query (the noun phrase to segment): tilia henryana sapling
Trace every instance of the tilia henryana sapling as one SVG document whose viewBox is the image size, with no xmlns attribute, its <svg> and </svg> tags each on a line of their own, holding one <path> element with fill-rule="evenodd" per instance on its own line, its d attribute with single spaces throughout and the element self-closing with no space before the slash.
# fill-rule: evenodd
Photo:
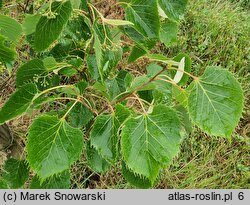
<svg viewBox="0 0 250 205">
<path fill-rule="evenodd" d="M 189 134 L 190 130 L 187 125 L 193 123 L 209 135 L 230 138 L 242 115 L 243 103 L 243 94 L 240 84 L 228 70 L 218 67 L 207 67 L 202 75 L 198 77 L 191 74 L 191 60 L 187 54 L 181 54 L 171 59 L 162 54 L 153 54 L 149 51 L 159 42 L 167 46 L 176 41 L 179 22 L 183 17 L 187 0 L 119 0 L 113 7 L 123 8 L 125 15 L 120 19 L 108 19 L 89 1 L 84 0 L 74 1 L 49 1 L 38 5 L 34 5 L 21 23 L 7 16 L 0 14 L 0 60 L 2 64 L 11 64 L 17 59 L 16 46 L 23 52 L 28 52 L 29 60 L 21 63 L 16 74 L 16 90 L 0 110 L 0 125 L 35 110 L 36 116 L 28 130 L 25 150 L 22 159 L 10 159 L 6 161 L 1 180 L 1 186 L 7 188 L 18 188 L 23 186 L 31 170 L 34 176 L 30 184 L 30 188 L 70 188 L 70 167 L 78 160 L 82 154 L 86 156 L 89 168 L 99 173 L 105 173 L 113 167 L 122 165 L 122 173 L 125 179 L 133 185 L 142 188 L 152 187 L 158 180 L 160 171 L 167 168 L 178 154 L 183 138 Z M 118 65 L 123 59 L 125 52 L 128 56 L 128 64 L 140 58 L 148 59 L 149 63 L 145 73 L 135 72 L 122 63 L 118 70 Z M 23 49 L 28 44 L 30 49 L 27 51 Z"/>
</svg>

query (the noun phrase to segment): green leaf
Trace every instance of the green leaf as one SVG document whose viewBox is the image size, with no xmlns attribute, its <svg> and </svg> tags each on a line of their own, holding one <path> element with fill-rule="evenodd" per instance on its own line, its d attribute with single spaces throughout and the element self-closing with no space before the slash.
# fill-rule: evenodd
<svg viewBox="0 0 250 205">
<path fill-rule="evenodd" d="M 130 170 L 131 170 L 136 174 L 144 177 L 148 179 L 153 183 L 156 179 L 158 175 L 159 171 L 162 166 L 166 166 L 170 164 L 173 158 L 178 154 L 179 150 L 179 146 L 181 142 L 180 129 L 180 122 L 176 114 L 173 110 L 166 106 L 162 105 L 154 106 L 153 112 L 150 114 L 145 114 L 134 117 L 129 118 L 125 123 L 121 135 L 121 142 L 122 154 L 126 164 Z"/>
<path fill-rule="evenodd" d="M 87 55 L 87 63 L 88 67 L 87 65 L 90 75 L 91 79 L 96 80 L 99 78 L 99 71 L 96 58 L 94 55 Z"/>
<path fill-rule="evenodd" d="M 129 86 L 131 79 L 132 81 L 131 77 L 132 78 L 130 73 L 126 71 L 122 70 L 121 70 L 114 79 L 110 80 L 106 80 L 106 83 L 108 90 L 110 98 L 108 99 L 112 100 L 116 98 L 117 96 L 126 91 L 126 90 L 130 85 Z"/>
<path fill-rule="evenodd" d="M 122 92 L 119 87 L 117 80 L 115 79 L 109 80 L 109 78 L 106 82 L 106 86 L 107 86 L 110 98 L 109 99 L 110 101 L 116 98 L 116 96 L 118 96 L 121 92 L 122 94 Z"/>
<path fill-rule="evenodd" d="M 123 70 L 119 71 L 115 79 L 117 82 L 117 84 L 120 90 L 120 92 L 125 92 L 127 88 L 130 84 L 132 80 L 132 78 L 133 78 L 131 73 L 127 71 Z"/>
<path fill-rule="evenodd" d="M 131 39 L 138 45 L 144 49 L 144 50 L 148 50 L 152 49 L 155 45 L 156 44 L 157 40 L 156 38 L 151 38 L 148 36 L 144 36 L 139 32 L 135 29 L 131 27 L 120 27 L 121 31 Z"/>
<path fill-rule="evenodd" d="M 84 94 L 85 90 L 88 86 L 88 83 L 86 81 L 82 80 L 83 81 L 79 81 L 79 82 L 75 84 L 75 86 L 78 90 L 79 94 L 82 95 Z"/>
<path fill-rule="evenodd" d="M 129 57 L 128 62 L 131 63 L 133 62 L 145 54 L 156 45 L 157 41 L 157 39 L 155 38 L 149 38 L 148 36 L 144 36 L 138 32 L 138 31 L 131 27 L 120 27 L 121 31 L 136 43 L 137 44 L 133 47 L 132 52 Z"/>
<path fill-rule="evenodd" d="M 15 50 L 14 50 L 10 48 L 5 46 L 4 43 L 5 38 L 4 37 L 0 35 L 0 62 L 6 63 L 10 63 L 10 62 L 15 60 L 16 56 L 16 54 Z"/>
<path fill-rule="evenodd" d="M 114 26 L 121 26 L 130 25 L 134 25 L 132 22 L 123 20 L 115 19 L 107 19 L 105 18 L 103 19 L 104 23 Z"/>
<path fill-rule="evenodd" d="M 153 95 L 156 104 L 170 104 L 172 97 L 172 84 L 171 84 L 168 82 L 160 80 L 155 80 L 152 82 L 155 87 L 155 88 L 153 91 Z M 152 63 L 147 68 L 147 77 L 148 75 L 151 79 L 153 77 L 161 71 L 164 69 L 160 66 L 156 64 Z M 170 80 L 166 78 L 164 76 L 170 76 L 168 71 L 164 71 L 159 77 L 166 80 Z M 161 75 L 165 75 L 163 76 Z"/>
<path fill-rule="evenodd" d="M 152 185 L 151 181 L 146 178 L 142 176 L 137 175 L 128 169 L 125 163 L 126 162 L 122 162 L 122 174 L 125 179 L 133 186 L 137 187 L 138 188 L 146 189 L 151 187 Z"/>
<path fill-rule="evenodd" d="M 160 104 L 171 105 L 172 101 L 172 84 L 169 83 L 164 81 L 156 80 L 155 82 L 154 80 L 155 90 L 153 90 L 153 95 L 156 104 Z"/>
<path fill-rule="evenodd" d="M 90 133 L 90 140 L 91 144 L 98 152 L 102 157 L 112 163 L 114 163 L 116 159 L 117 155 L 117 149 L 118 139 L 117 130 L 118 132 L 117 120 L 114 115 L 115 114 L 110 114 L 106 115 L 101 115 L 97 116 L 96 120 Z"/>
<path fill-rule="evenodd" d="M 102 62 L 103 68 L 104 78 L 107 78 L 112 71 L 114 71 L 119 62 L 122 58 L 122 51 L 121 47 L 117 47 L 110 50 L 108 49 L 103 51 L 104 53 L 103 59 Z"/>
<path fill-rule="evenodd" d="M 99 76 L 103 82 L 103 76 L 104 74 L 103 69 L 104 65 L 102 64 L 103 56 L 104 55 L 103 52 L 101 43 L 99 37 L 95 32 L 94 35 L 94 41 L 95 55 L 96 53 L 95 59 L 97 66 Z M 92 63 L 94 63 L 93 59 L 92 58 Z M 92 64 L 93 66 L 95 65 L 93 64 Z"/>
<path fill-rule="evenodd" d="M 73 46 L 73 41 L 69 39 L 65 39 L 61 40 L 58 40 L 59 43 L 53 48 L 52 49 L 50 52 L 57 61 L 61 61 L 65 59 L 69 54 L 72 49 L 73 49 L 74 45 Z"/>
<path fill-rule="evenodd" d="M 43 115 L 34 120 L 28 132 L 28 137 L 27 150 L 28 154 L 27 158 L 29 163 L 31 167 L 38 175 L 42 180 L 65 170 L 69 169 L 73 162 L 79 159 L 83 146 L 83 133 L 79 129 L 73 128 L 63 119 L 59 119 L 55 116 Z"/>
<path fill-rule="evenodd" d="M 176 106 L 175 108 L 177 112 L 182 125 L 184 128 L 187 134 L 188 134 L 192 133 L 193 129 L 193 125 L 188 112 L 186 108 L 181 105 Z"/>
<path fill-rule="evenodd" d="M 31 182 L 30 188 L 33 189 L 69 189 L 70 187 L 70 175 L 69 170 L 67 170 L 60 173 L 49 178 L 44 181 L 41 181 L 39 177 L 36 174 L 33 178 Z"/>
<path fill-rule="evenodd" d="M 82 69 L 82 67 L 84 63 L 82 58 L 76 57 L 77 58 L 72 58 L 68 60 L 68 63 L 73 66 L 73 67 L 77 69 L 78 67 L 78 69 Z"/>
<path fill-rule="evenodd" d="M 81 7 L 80 8 L 84 10 L 86 12 L 90 11 L 88 9 L 88 7 L 87 0 L 81 0 Z"/>
<path fill-rule="evenodd" d="M 166 47 L 168 47 L 172 45 L 173 43 L 177 42 L 178 25 L 177 23 L 168 19 L 167 19 L 163 22 L 161 23 L 160 34 L 160 41 L 165 44 Z"/>
<path fill-rule="evenodd" d="M 41 91 L 57 85 L 58 83 L 58 76 L 56 75 L 49 75 L 49 70 L 44 66 L 44 62 L 39 59 L 34 59 L 24 64 L 17 70 L 16 83 L 16 84 L 18 88 L 28 83 L 35 83 L 39 91 L 40 90 Z"/>
<path fill-rule="evenodd" d="M 147 66 L 146 71 L 147 69 L 147 75 L 150 79 L 151 78 L 153 77 L 163 69 L 164 68 L 154 63 L 151 63 L 151 64 Z"/>
<path fill-rule="evenodd" d="M 64 68 L 60 69 L 59 73 L 65 76 L 70 77 L 71 77 L 77 74 L 79 72 L 75 69 L 70 67 L 66 68 Z"/>
<path fill-rule="evenodd" d="M 69 96 L 77 96 L 78 95 L 78 91 L 76 87 L 74 86 L 70 87 L 60 88 L 59 91 L 60 93 L 64 93 Z M 72 104 L 71 101 L 69 104 L 73 105 Z"/>
<path fill-rule="evenodd" d="M 44 67 L 43 61 L 42 61 L 38 59 L 34 59 L 24 64 L 17 70 L 16 79 L 16 86 L 19 88 L 25 84 L 34 82 L 38 82 L 39 77 L 40 79 L 47 75 L 48 74 L 48 70 Z"/>
<path fill-rule="evenodd" d="M 172 87 L 172 92 L 173 96 L 177 101 L 178 102 L 184 107 L 187 107 L 188 103 L 188 94 L 186 90 L 179 87 L 173 86 Z"/>
<path fill-rule="evenodd" d="M 93 117 L 93 116 L 92 112 L 88 110 L 85 106 L 80 103 L 77 103 L 73 108 L 69 114 L 68 117 L 68 121 L 71 126 L 78 128 L 82 128 L 82 127 L 87 125 Z"/>
<path fill-rule="evenodd" d="M 10 18 L 11 17 L 5 16 L 0 14 L 0 35 L 7 37 L 7 40 L 12 41 L 15 43 L 21 37 L 22 33 L 22 28 L 20 24 L 14 19 Z"/>
<path fill-rule="evenodd" d="M 44 59 L 43 58 L 43 63 L 45 67 L 46 68 L 51 71 L 51 70 L 55 70 L 54 69 L 57 65 L 57 63 L 54 57 L 48 57 Z"/>
<path fill-rule="evenodd" d="M 10 98 L 5 104 L 0 111 L 0 124 L 1 124 L 23 114 L 29 107 L 31 104 L 33 99 L 37 92 L 37 89 L 35 85 L 31 83 L 25 85 L 19 89 L 13 94 L 12 94 Z"/>
<path fill-rule="evenodd" d="M 72 11 L 72 7 L 70 1 L 66 1 L 62 2 L 54 2 L 52 3 L 52 7 L 51 9 L 55 16 L 54 18 L 45 16 L 42 16 L 37 24 L 35 33 L 35 37 L 34 46 L 37 51 L 43 51 L 46 49 L 58 38 L 67 22 L 70 16 Z"/>
<path fill-rule="evenodd" d="M 87 151 L 87 156 L 88 164 L 90 167 L 90 168 L 99 173 L 106 173 L 110 168 L 111 167 L 109 163 L 99 154 L 97 150 L 88 143 L 86 151 Z"/>
<path fill-rule="evenodd" d="M 139 97 L 140 98 L 150 103 L 152 103 L 153 99 L 155 103 L 156 101 L 156 99 L 154 99 L 153 92 L 156 90 L 145 90 L 143 91 L 138 91 L 137 93 Z"/>
<path fill-rule="evenodd" d="M 121 104 L 116 104 L 115 108 L 116 110 L 115 114 L 117 119 L 121 125 L 131 114 L 130 110 L 128 108 Z"/>
<path fill-rule="evenodd" d="M 147 54 L 146 57 L 153 61 L 156 61 L 171 65 L 178 66 L 179 66 L 179 62 L 177 62 L 174 60 L 170 59 L 165 56 L 161 54 Z"/>
<path fill-rule="evenodd" d="M 159 4 L 161 8 L 165 13 L 168 17 L 169 19 L 177 21 L 183 18 L 187 4 L 188 0 L 159 0 Z"/>
<path fill-rule="evenodd" d="M 138 44 L 139 45 L 135 45 L 132 50 L 128 60 L 128 63 L 132 63 L 134 62 L 141 57 L 147 53 L 148 51 L 147 49 L 143 48 Z"/>
<path fill-rule="evenodd" d="M 159 17 L 158 12 L 157 0 L 143 0 L 145 1 L 139 0 L 123 0 L 119 2 L 126 2 L 123 4 L 126 9 L 125 11 L 126 15 L 126 19 L 134 24 L 134 28 L 142 34 L 150 38 L 154 38 L 158 37 L 159 33 L 160 25 L 160 21 Z"/>
<path fill-rule="evenodd" d="M 153 48 L 156 44 L 157 43 L 157 39 L 155 38 L 151 38 L 148 36 L 144 36 L 139 32 L 135 29 L 131 27 L 120 27 L 121 31 L 136 43 L 136 46 L 141 48 L 145 50 L 149 50 Z"/>
<path fill-rule="evenodd" d="M 17 160 L 12 158 L 10 159 L 9 159 L 5 162 L 3 174 L 3 180 L 7 183 L 10 188 L 15 189 L 22 187 L 27 180 L 28 180 L 29 174 L 29 169 L 27 163 L 23 160 Z"/>
<path fill-rule="evenodd" d="M 79 9 L 79 8 L 81 4 L 81 0 L 70 0 L 72 5 L 72 8 L 75 9 Z"/>
<path fill-rule="evenodd" d="M 91 36 L 91 32 L 88 26 L 85 22 L 85 20 L 88 20 L 82 16 L 73 16 L 73 18 L 72 18 L 68 21 L 67 25 L 64 30 L 63 33 L 66 37 L 72 39 L 75 44 L 79 43 L 81 41 L 87 41 Z"/>
<path fill-rule="evenodd" d="M 94 89 L 108 99 L 109 97 L 108 93 L 107 92 L 107 88 L 106 84 L 102 83 L 97 81 L 93 86 Z"/>
<path fill-rule="evenodd" d="M 138 87 L 140 91 L 149 90 L 153 90 L 155 87 L 153 83 L 149 83 L 148 85 L 144 86 L 145 84 L 149 82 L 149 78 L 145 75 L 142 76 L 136 77 L 135 77 L 132 82 L 130 88 L 129 87 L 128 91 L 133 91 L 138 89 Z"/>
<path fill-rule="evenodd" d="M 41 15 L 39 14 L 26 14 L 24 21 L 22 25 L 23 30 L 25 34 L 25 35 L 29 35 L 34 33 L 36 30 L 37 23 L 38 23 L 41 17 Z"/>
<path fill-rule="evenodd" d="M 229 138 L 239 121 L 242 115 L 243 105 L 243 92 L 239 83 L 230 72 L 219 67 L 207 67 L 204 74 L 198 79 L 193 82 L 189 87 L 188 110 L 193 121 L 197 125 L 203 130 L 207 133 L 212 135 L 219 136 L 224 136 Z"/>
</svg>

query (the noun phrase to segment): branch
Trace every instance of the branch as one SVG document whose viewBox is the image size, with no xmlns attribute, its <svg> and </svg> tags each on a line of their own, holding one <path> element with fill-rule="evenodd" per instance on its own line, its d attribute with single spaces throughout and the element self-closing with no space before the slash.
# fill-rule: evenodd
<svg viewBox="0 0 250 205">
<path fill-rule="evenodd" d="M 168 69 L 166 68 L 168 67 L 164 68 L 160 71 L 147 82 L 137 88 L 132 92 L 118 100 L 110 103 L 112 104 L 110 105 L 114 105 L 119 103 L 123 101 L 129 97 L 133 96 L 134 94 L 149 84 L 153 81 L 161 74 Z"/>
</svg>

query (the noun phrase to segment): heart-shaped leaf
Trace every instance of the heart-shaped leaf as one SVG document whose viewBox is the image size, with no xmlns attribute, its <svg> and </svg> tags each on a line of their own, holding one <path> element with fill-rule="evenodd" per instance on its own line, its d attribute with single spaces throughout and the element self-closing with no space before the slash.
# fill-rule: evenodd
<svg viewBox="0 0 250 205">
<path fill-rule="evenodd" d="M 198 79 L 193 82 L 189 87 L 190 94 L 188 100 L 188 109 L 191 117 L 194 122 L 207 133 L 212 135 L 219 136 L 223 136 L 230 137 L 234 129 L 238 123 L 242 114 L 243 106 L 243 92 L 240 85 L 231 73 L 224 69 L 217 67 L 208 67 L 203 75 Z"/>
<path fill-rule="evenodd" d="M 126 164 L 130 170 L 137 174 L 147 178 L 153 183 L 156 179 L 158 175 L 159 171 L 162 166 L 166 166 L 170 164 L 172 160 L 177 154 L 179 151 L 179 146 L 181 141 L 180 130 L 180 122 L 176 114 L 173 110 L 166 106 L 160 105 L 154 107 L 152 114 L 145 114 L 134 117 L 129 118 L 125 123 L 121 135 L 121 142 L 122 154 L 124 158 Z"/>
<path fill-rule="evenodd" d="M 75 161 L 79 159 L 83 146 L 83 133 L 78 129 L 72 127 L 63 119 L 59 119 L 55 116 L 43 115 L 34 120 L 28 132 L 28 137 L 27 150 L 28 154 L 27 158 L 29 163 L 31 167 L 38 175 L 42 180 L 65 170 L 69 169 L 71 164 Z"/>
</svg>

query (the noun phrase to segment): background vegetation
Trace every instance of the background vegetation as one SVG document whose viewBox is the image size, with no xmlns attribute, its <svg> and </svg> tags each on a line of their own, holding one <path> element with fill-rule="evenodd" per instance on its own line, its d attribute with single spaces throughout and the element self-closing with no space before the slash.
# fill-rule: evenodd
<svg viewBox="0 0 250 205">
<path fill-rule="evenodd" d="M 181 52 L 189 54 L 193 61 L 192 72 L 198 75 L 202 73 L 204 68 L 208 65 L 220 65 L 235 73 L 235 75 L 240 81 L 245 92 L 245 107 L 243 117 L 235 133 L 231 142 L 227 140 L 207 136 L 198 129 L 195 128 L 193 132 L 185 141 L 182 146 L 182 150 L 179 155 L 169 169 L 162 172 L 162 179 L 155 188 L 250 188 L 250 119 L 250 68 L 249 64 L 250 56 L 250 45 L 249 41 L 250 33 L 250 0 L 189 0 L 189 4 L 185 19 L 181 22 L 178 41 L 173 46 L 169 48 L 159 45 L 155 48 L 156 52 L 164 52 L 167 56 L 172 57 Z M 82 156 L 82 160 L 72 167 L 72 188 L 131 188 L 122 177 L 119 169 L 110 171 L 105 175 L 99 175 L 87 167 L 85 156 Z M 0 152 L 0 165 L 7 155 L 15 156 L 22 151 L 22 143 L 25 139 L 25 133 L 31 121 L 31 117 L 27 116 L 21 120 L 11 122 L 10 125 L 12 131 L 16 137 L 16 145 L 9 150 L 9 153 L 4 152 Z M 0 77 L 0 108 L 8 96 L 14 91 L 14 79 L 16 66 L 15 65 L 11 75 L 9 71 L 4 69 Z M 18 1 L 13 2 L 9 1 L 9 7 L 7 11 L 12 11 L 11 16 L 18 18 L 23 18 L 17 11 Z M 132 66 L 138 68 L 138 72 L 142 72 L 145 65 L 143 61 L 139 61 Z M 29 58 L 23 53 L 19 60 Z M 105 9 L 101 3 L 99 8 L 105 10 Z"/>
</svg>

